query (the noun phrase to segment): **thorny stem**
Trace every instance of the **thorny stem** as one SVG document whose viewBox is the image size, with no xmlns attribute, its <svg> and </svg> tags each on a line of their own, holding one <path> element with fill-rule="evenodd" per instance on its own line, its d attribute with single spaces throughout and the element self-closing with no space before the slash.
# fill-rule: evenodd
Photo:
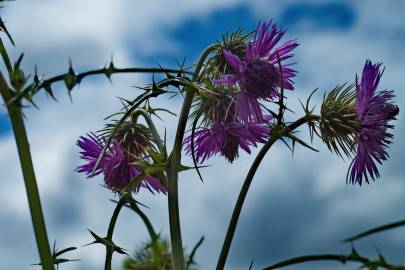
<svg viewBox="0 0 405 270">
<path fill-rule="evenodd" d="M 273 144 L 280 138 L 288 134 L 298 127 L 310 121 L 318 120 L 318 116 L 311 116 L 309 120 L 309 116 L 304 116 L 287 126 L 280 130 L 273 129 L 269 141 L 262 147 L 249 170 L 242 187 L 235 205 L 223 245 L 217 265 L 216 270 L 220 270 L 224 269 L 224 268 L 236 228 L 241 211 L 246 197 L 254 176 L 261 162 Z"/>
<path fill-rule="evenodd" d="M 42 88 L 49 89 L 53 83 L 64 80 L 67 76 L 71 75 L 75 76 L 75 84 L 80 82 L 86 77 L 96 75 L 106 75 L 109 79 L 112 74 L 125 73 L 176 73 L 183 72 L 188 73 L 187 71 L 176 69 L 154 68 L 117 68 L 110 64 L 110 66 L 98 69 L 87 71 L 82 73 L 72 74 L 70 70 L 68 73 L 58 75 L 45 80 L 39 80 L 38 82 L 34 82 L 7 102 L 11 103 L 19 100 L 28 94 L 32 97 L 34 95 Z"/>
<path fill-rule="evenodd" d="M 167 173 L 168 179 L 168 202 L 169 218 L 171 242 L 173 255 L 174 265 L 175 270 L 185 270 L 185 262 L 184 258 L 179 214 L 178 195 L 178 170 L 181 160 L 181 153 L 184 135 L 189 113 L 195 92 L 192 88 L 186 89 L 186 93 L 179 118 L 172 155 L 171 163 Z M 197 64 L 192 80 L 193 83 L 199 78 L 200 72 L 205 60 L 208 56 L 217 46 L 214 45 L 207 48 L 202 54 Z"/>
<path fill-rule="evenodd" d="M 127 201 L 127 197 L 126 199 L 127 194 L 126 194 L 121 197 L 116 206 L 110 221 L 107 233 L 106 239 L 111 245 L 106 244 L 106 251 L 105 266 L 105 270 L 111 270 L 112 264 L 112 258 L 114 250 L 114 246 L 112 245 L 113 241 L 112 239 L 117 219 L 122 208 L 125 204 Z"/>
<path fill-rule="evenodd" d="M 22 169 L 26 190 L 36 241 L 42 266 L 44 270 L 53 270 L 54 268 L 53 259 L 49 245 L 45 222 L 42 210 L 39 193 L 31 157 L 28 140 L 21 110 L 19 103 L 14 103 L 7 105 L 7 108 L 11 122 L 16 142 Z M 2 74 L 0 72 L 0 92 L 6 105 L 11 98 L 11 93 L 7 84 Z"/>
<path fill-rule="evenodd" d="M 279 106 L 279 111 L 277 117 L 277 124 L 280 124 L 282 121 L 285 107 L 284 102 L 284 79 L 283 72 L 279 55 L 277 52 L 277 58 L 280 74 L 280 86 L 281 92 L 280 90 Z"/>
<path fill-rule="evenodd" d="M 105 270 L 111 270 L 113 253 L 114 249 L 113 239 L 112 239 L 116 223 L 121 210 L 125 206 L 129 208 L 136 213 L 137 213 L 144 223 L 146 227 L 151 238 L 152 245 L 155 247 L 158 239 L 158 236 L 154 229 L 152 224 L 146 215 L 142 211 L 138 206 L 136 201 L 132 197 L 131 193 L 123 193 L 119 201 L 111 200 L 117 203 L 112 216 L 108 229 L 107 235 L 105 239 L 107 243 L 106 248 Z"/>
<path fill-rule="evenodd" d="M 405 268 L 404 266 L 395 266 L 388 263 L 383 259 L 373 261 L 367 258 L 360 256 L 356 252 L 352 252 L 352 254 L 348 255 L 325 254 L 321 255 L 311 255 L 298 257 L 286 260 L 272 265 L 262 269 L 263 270 L 270 270 L 292 265 L 306 262 L 317 261 L 336 261 L 344 264 L 347 262 L 355 262 L 363 264 L 364 267 L 360 268 L 377 269 L 384 268 L 390 270 L 396 269 L 397 270 L 404 270 Z"/>
</svg>

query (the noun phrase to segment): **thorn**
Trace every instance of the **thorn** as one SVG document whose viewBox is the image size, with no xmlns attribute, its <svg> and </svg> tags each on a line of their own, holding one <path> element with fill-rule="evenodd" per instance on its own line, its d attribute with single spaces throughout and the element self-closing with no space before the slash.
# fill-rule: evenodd
<svg viewBox="0 0 405 270">
<path fill-rule="evenodd" d="M 177 73 L 177 77 L 181 77 L 183 73 L 183 69 L 185 65 L 186 59 L 186 58 L 185 56 L 181 64 L 180 63 L 176 63 L 179 65 L 179 72 Z"/>
<path fill-rule="evenodd" d="M 68 60 L 69 64 L 69 73 L 71 69 L 73 73 L 73 69 L 72 60 L 70 56 Z"/>
<path fill-rule="evenodd" d="M 29 98 L 28 100 L 35 108 L 39 110 L 39 108 L 36 104 L 32 99 L 33 98 Z"/>
<path fill-rule="evenodd" d="M 38 69 L 36 63 L 34 66 L 34 76 L 33 80 L 35 84 L 39 84 Z"/>
<path fill-rule="evenodd" d="M 13 46 L 15 47 L 15 44 L 10 34 L 5 26 L 5 25 L 1 18 L 0 19 L 0 31 L 1 31 L 5 32 Z"/>
<path fill-rule="evenodd" d="M 72 65 L 72 61 L 70 57 L 69 60 L 69 67 L 68 74 L 66 74 L 64 78 L 65 86 L 67 87 L 68 91 L 72 90 L 77 83 L 78 83 L 78 79 L 77 76 L 74 71 Z"/>
<path fill-rule="evenodd" d="M 57 100 L 54 95 L 53 92 L 51 85 L 49 82 L 45 82 L 44 81 L 43 86 L 45 90 L 51 97 L 53 99 L 56 101 L 57 101 Z"/>
<path fill-rule="evenodd" d="M 73 103 L 73 98 L 72 100 L 71 90 L 68 90 L 68 93 L 69 99 L 71 103 L 72 105 Z"/>
<path fill-rule="evenodd" d="M 15 69 L 19 68 L 20 65 L 24 56 L 24 53 L 22 53 L 19 57 L 14 66 L 14 70 Z"/>
<path fill-rule="evenodd" d="M 176 77 L 172 75 L 168 72 L 165 72 L 166 78 L 169 79 L 173 79 Z M 164 67 L 160 64 L 157 65 L 162 69 L 164 69 Z"/>
<path fill-rule="evenodd" d="M 109 66 L 106 68 L 105 69 L 105 74 L 108 79 L 112 85 L 112 82 L 111 77 L 114 72 L 115 68 L 113 62 L 113 55 L 111 55 L 111 58 Z"/>
<path fill-rule="evenodd" d="M 254 261 L 252 260 L 249 267 L 249 270 L 252 270 L 253 268 Z"/>
</svg>

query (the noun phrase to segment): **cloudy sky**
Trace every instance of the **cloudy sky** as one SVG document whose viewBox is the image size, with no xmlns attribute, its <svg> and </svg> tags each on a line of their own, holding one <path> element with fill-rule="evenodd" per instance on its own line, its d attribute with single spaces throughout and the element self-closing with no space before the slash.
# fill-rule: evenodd
<svg viewBox="0 0 405 270">
<path fill-rule="evenodd" d="M 32 72 L 36 63 L 41 74 L 51 76 L 67 71 L 69 56 L 78 72 L 106 65 L 112 55 L 117 66 L 155 66 L 160 63 L 171 67 L 186 57 L 187 63 L 192 64 L 204 48 L 238 27 L 248 30 L 254 29 L 258 21 L 271 19 L 288 29 L 286 38 L 297 38 L 301 45 L 296 51 L 297 68 L 296 91 L 288 97 L 288 103 L 296 112 L 291 119 L 302 116 L 297 98 L 305 99 L 312 89 L 321 89 L 313 101 L 319 103 L 324 93 L 338 84 L 354 80 L 355 73 L 360 73 L 366 59 L 382 62 L 386 68 L 380 87 L 396 90 L 396 102 L 402 109 L 405 104 L 404 88 L 405 60 L 405 2 L 397 0 L 385 1 L 266 1 L 262 0 L 186 1 L 123 1 L 91 0 L 79 1 L 21 0 L 8 3 L 1 14 L 16 42 L 16 48 L 7 47 L 15 60 L 21 52 L 25 53 L 23 65 L 27 73 Z M 293 156 L 284 145 L 278 144 L 269 152 L 257 174 L 244 206 L 226 269 L 247 269 L 253 259 L 255 270 L 289 257 L 311 253 L 348 252 L 350 246 L 340 244 L 339 240 L 369 227 L 404 218 L 405 194 L 403 140 L 404 123 L 401 112 L 396 123 L 393 144 L 389 152 L 391 158 L 380 167 L 381 179 L 374 183 L 361 187 L 345 185 L 345 177 L 349 162 L 332 155 L 318 141 L 314 143 L 321 153 L 314 153 L 298 147 Z M 89 180 L 73 171 L 80 163 L 75 142 L 79 135 L 102 128 L 103 118 L 121 108 L 117 96 L 131 98 L 139 93 L 134 87 L 151 81 L 150 75 L 120 75 L 114 77 L 112 86 L 105 78 L 89 79 L 73 90 L 71 103 L 62 84 L 55 87 L 57 103 L 41 92 L 35 99 L 41 110 L 30 108 L 25 110 L 28 133 L 50 239 L 60 247 L 84 245 L 92 240 L 86 228 L 104 235 L 114 205 L 108 201 L 114 195 L 101 186 L 102 178 Z M 204 170 L 204 184 L 191 172 L 181 174 L 180 183 L 181 216 L 184 244 L 190 249 L 203 234 L 206 240 L 196 256 L 202 269 L 214 269 L 232 210 L 244 177 L 255 156 L 243 155 L 231 166 L 221 157 L 208 161 L 212 166 Z M 3 105 L 0 114 L 0 269 L 36 269 L 29 265 L 38 261 L 36 248 L 16 148 Z M 359 241 L 356 245 L 363 254 L 376 256 L 377 247 L 392 261 L 405 263 L 403 252 L 405 237 L 404 228 Z M 139 218 L 126 211 L 120 217 L 115 242 L 132 251 L 147 239 L 146 231 Z M 139 200 L 151 207 L 145 210 L 158 230 L 168 237 L 169 228 L 165 195 L 152 196 L 145 191 L 139 194 Z M 63 265 L 62 270 L 102 269 L 104 248 L 95 245 L 80 248 L 69 256 L 82 261 Z M 176 118 L 168 116 L 166 122 L 157 122 L 160 131 L 167 129 L 169 142 L 173 137 Z M 163 98 L 154 102 L 178 112 L 181 98 L 168 100 Z M 320 268 L 343 269 L 339 264 L 300 265 L 292 269 Z M 117 270 L 124 257 L 116 256 L 113 262 Z"/>
</svg>

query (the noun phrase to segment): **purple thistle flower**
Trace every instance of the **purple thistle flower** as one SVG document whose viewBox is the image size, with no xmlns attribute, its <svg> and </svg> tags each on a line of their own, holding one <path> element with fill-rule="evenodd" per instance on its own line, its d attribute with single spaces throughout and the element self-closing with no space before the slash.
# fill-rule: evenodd
<svg viewBox="0 0 405 270">
<path fill-rule="evenodd" d="M 394 96 L 393 91 L 384 90 L 376 92 L 382 73 L 380 70 L 381 63 L 377 64 L 372 64 L 370 60 L 367 60 L 363 70 L 361 81 L 359 84 L 356 76 L 356 108 L 357 116 L 361 124 L 360 130 L 357 136 L 357 154 L 352 162 L 349 182 L 353 184 L 357 183 L 361 185 L 364 177 L 366 183 L 369 183 L 369 176 L 373 181 L 380 176 L 375 162 L 381 163 L 389 157 L 386 149 L 391 142 L 390 139 L 394 136 L 386 130 L 394 127 L 387 122 L 394 119 L 398 111 L 398 107 L 392 104 L 392 99 Z"/>
<path fill-rule="evenodd" d="M 234 71 L 233 73 L 221 75 L 219 79 L 212 82 L 227 85 L 233 85 L 238 83 L 241 89 L 241 94 L 236 101 L 239 108 L 247 105 L 253 110 L 240 110 L 239 116 L 243 122 L 247 122 L 253 119 L 260 121 L 262 120 L 255 112 L 261 113 L 260 104 L 254 99 L 272 99 L 280 95 L 279 94 L 276 87 L 282 87 L 293 91 L 294 87 L 291 78 L 295 76 L 297 71 L 289 67 L 295 63 L 278 65 L 279 63 L 292 57 L 291 51 L 297 47 L 298 43 L 294 40 L 287 41 L 276 47 L 277 44 L 285 34 L 285 30 L 279 30 L 276 25 L 270 21 L 268 24 L 259 22 L 254 39 L 247 46 L 245 55 L 242 59 L 228 50 L 223 50 L 224 57 Z"/>
<path fill-rule="evenodd" d="M 251 154 L 250 147 L 252 146 L 256 147 L 258 142 L 264 143 L 268 137 L 271 129 L 263 123 L 259 123 L 252 121 L 247 123 L 229 122 L 213 122 L 210 128 L 201 128 L 195 131 L 194 138 L 195 157 L 198 163 L 202 163 L 207 159 L 219 153 L 227 158 L 232 163 L 239 155 L 238 151 L 240 146 L 245 152 Z M 188 154 L 192 154 L 191 143 L 192 138 L 190 134 L 184 141 L 186 152 Z"/>
<path fill-rule="evenodd" d="M 88 178 L 93 177 L 102 173 L 104 174 L 105 185 L 109 188 L 119 190 L 124 188 L 142 172 L 136 165 L 130 163 L 126 155 L 116 139 L 114 140 L 111 146 L 107 150 L 100 162 L 96 170 L 92 172 L 93 169 L 96 164 L 97 159 L 105 145 L 105 140 L 93 134 L 88 134 L 87 137 L 81 136 L 77 142 L 77 145 L 82 149 L 80 157 L 88 162 L 78 167 L 75 171 L 86 173 Z M 135 192 L 138 192 L 141 186 L 146 188 L 153 193 L 155 192 L 153 191 L 166 193 L 167 189 L 160 183 L 159 179 L 152 176 L 146 176 L 143 180 L 140 186 L 135 189 Z"/>
</svg>

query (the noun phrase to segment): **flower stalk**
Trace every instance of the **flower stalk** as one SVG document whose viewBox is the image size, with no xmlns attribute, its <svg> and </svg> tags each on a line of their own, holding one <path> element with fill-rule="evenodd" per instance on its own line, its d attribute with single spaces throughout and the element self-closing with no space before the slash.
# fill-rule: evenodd
<svg viewBox="0 0 405 270">
<path fill-rule="evenodd" d="M 142 109 L 138 109 L 133 112 L 132 117 L 136 119 L 139 115 L 142 115 L 144 118 L 152 134 L 154 142 L 155 142 L 160 152 L 163 153 L 164 146 L 157 130 L 149 113 Z"/>
<path fill-rule="evenodd" d="M 151 239 L 152 244 L 156 244 L 156 243 L 158 239 L 158 235 L 155 230 L 151 222 L 148 218 L 146 214 L 139 208 L 138 203 L 134 200 L 132 200 L 131 199 L 129 208 L 132 210 L 142 219 Z"/>
<path fill-rule="evenodd" d="M 112 244 L 112 239 L 116 223 L 117 220 L 120 212 L 127 201 L 127 194 L 123 196 L 122 196 L 118 202 L 115 208 L 109 224 L 106 240 L 111 242 Z M 112 245 L 106 245 L 106 252 L 105 265 L 104 269 L 107 270 L 111 270 L 112 266 L 112 259 L 114 251 L 114 246 Z"/>
<path fill-rule="evenodd" d="M 231 218 L 221 251 L 218 261 L 217 265 L 216 270 L 220 270 L 224 269 L 227 258 L 234 235 L 239 218 L 244 202 L 255 174 L 259 166 L 266 154 L 270 149 L 275 142 L 282 137 L 287 135 L 300 126 L 305 123 L 319 119 L 319 116 L 312 115 L 314 116 L 305 116 L 297 120 L 291 124 L 284 128 L 280 130 L 276 127 L 272 129 L 271 137 L 266 144 L 262 147 L 249 170 L 241 189 L 231 217 Z"/>
<path fill-rule="evenodd" d="M 14 103 L 8 104 L 12 97 L 10 90 L 2 74 L 0 72 L 0 93 L 7 107 L 13 130 L 21 164 L 31 216 L 38 250 L 43 270 L 54 270 L 54 260 L 50 248 L 43 214 L 35 175 L 30 152 L 29 145 L 22 114 L 21 108 L 19 103 Z"/>
<path fill-rule="evenodd" d="M 184 134 L 190 110 L 195 92 L 194 89 L 187 87 L 178 123 L 170 166 L 167 172 L 168 182 L 168 201 L 169 219 L 171 240 L 174 264 L 174 270 L 185 270 L 185 264 L 182 241 L 178 200 L 178 170 L 181 160 L 181 154 L 183 143 Z M 208 56 L 216 47 L 216 45 L 208 47 L 202 54 L 197 64 L 192 80 L 193 83 L 199 79 L 200 72 L 205 60 Z"/>
<path fill-rule="evenodd" d="M 297 257 L 285 260 L 262 269 L 263 270 L 270 270 L 282 268 L 288 266 L 299 264 L 307 262 L 324 261 L 331 261 L 340 262 L 341 264 L 345 264 L 348 262 L 358 263 L 362 265 L 358 268 L 371 269 L 404 270 L 405 268 L 404 266 L 394 265 L 387 262 L 384 257 L 381 256 L 381 253 L 377 260 L 371 260 L 358 254 L 354 248 L 349 255 L 332 254 L 310 255 Z"/>
</svg>

